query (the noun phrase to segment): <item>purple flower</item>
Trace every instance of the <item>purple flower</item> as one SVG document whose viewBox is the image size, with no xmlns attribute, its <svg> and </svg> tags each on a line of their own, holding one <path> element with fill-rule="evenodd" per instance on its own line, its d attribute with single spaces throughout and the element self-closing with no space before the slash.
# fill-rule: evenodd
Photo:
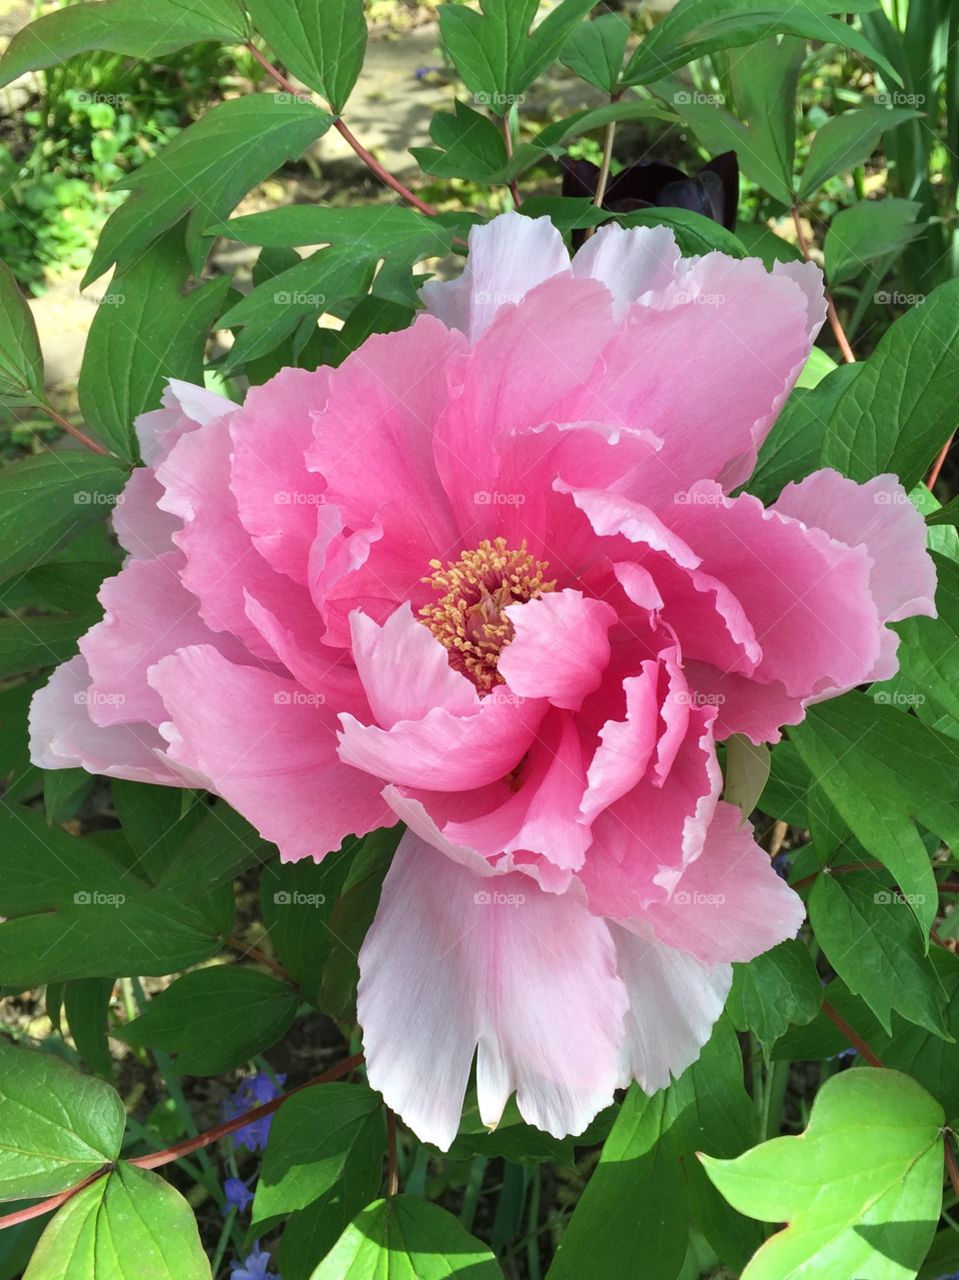
<svg viewBox="0 0 959 1280">
<path fill-rule="evenodd" d="M 285 1074 L 276 1074 L 275 1079 L 266 1073 L 261 1072 L 243 1081 L 237 1090 L 223 1102 L 223 1115 L 225 1120 L 235 1119 L 247 1111 L 271 1100 L 277 1096 L 286 1079 Z M 266 1144 L 273 1116 L 265 1116 L 237 1129 L 232 1136 L 234 1146 L 244 1146 L 253 1151 L 262 1150 Z"/>
<path fill-rule="evenodd" d="M 268 1270 L 271 1262 L 271 1255 L 262 1249 L 259 1242 L 255 1242 L 251 1253 L 244 1259 L 232 1265 L 229 1280 L 279 1280 L 278 1274 Z"/>
<path fill-rule="evenodd" d="M 235 1208 L 238 1212 L 243 1213 L 254 1198 L 254 1194 L 249 1188 L 247 1183 L 240 1179 L 231 1177 L 226 1179 L 224 1185 L 224 1190 L 228 1208 Z"/>
</svg>

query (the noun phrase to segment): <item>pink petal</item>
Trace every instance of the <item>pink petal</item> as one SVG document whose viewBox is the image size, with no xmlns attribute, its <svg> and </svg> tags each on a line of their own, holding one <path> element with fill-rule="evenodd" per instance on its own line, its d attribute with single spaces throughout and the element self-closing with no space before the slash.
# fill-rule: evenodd
<svg viewBox="0 0 959 1280">
<path fill-rule="evenodd" d="M 754 841 L 752 828 L 734 805 L 719 802 L 700 855 L 685 867 L 668 901 L 648 905 L 643 914 L 659 941 L 689 953 L 705 963 L 746 962 L 784 940 L 795 937 L 806 914 L 801 898 L 775 873 L 767 853 Z"/>
<path fill-rule="evenodd" d="M 734 733 L 745 734 L 754 744 L 779 742 L 781 726 L 800 723 L 806 714 L 802 699 L 787 694 L 782 684 L 777 681 L 767 683 L 720 671 L 706 663 L 687 660 L 684 665 L 690 686 L 699 705 L 717 707 L 718 713 L 713 726 L 716 740 L 724 740 Z"/>
<path fill-rule="evenodd" d="M 147 467 L 138 467 L 132 471 L 111 515 L 112 524 L 120 545 L 132 556 L 141 559 L 151 559 L 175 550 L 173 536 L 182 526 L 181 520 L 158 507 L 157 503 L 163 497 L 164 491 L 153 470 Z"/>
<path fill-rule="evenodd" d="M 287 367 L 263 385 L 250 388 L 243 406 L 230 418 L 230 433 L 234 448 L 230 483 L 240 519 L 261 556 L 277 571 L 306 586 L 308 579 L 309 552 L 317 532 L 317 507 L 325 503 L 324 480 L 306 469 L 305 455 L 313 441 L 313 412 L 322 409 L 328 397 L 330 369 L 321 368 L 313 372 Z"/>
<path fill-rule="evenodd" d="M 866 679 L 879 654 L 879 621 L 869 589 L 870 560 L 864 548 L 848 548 L 818 529 L 810 529 L 774 510 L 764 510 L 759 500 L 749 495 L 726 499 L 717 486 L 704 481 L 690 490 L 691 501 L 677 507 L 673 527 L 702 558 L 701 569 L 725 584 L 741 603 L 764 655 L 755 675 L 764 682 L 779 680 L 789 694 L 804 698 L 828 688 L 849 689 Z"/>
<path fill-rule="evenodd" d="M 625 229 L 614 222 L 598 229 L 574 256 L 572 266 L 575 275 L 592 277 L 604 283 L 613 296 L 617 313 L 622 314 L 626 306 L 651 290 L 663 290 L 674 280 L 682 261 L 673 231 L 666 227 L 638 227 Z"/>
<path fill-rule="evenodd" d="M 101 727 L 90 719 L 89 674 L 83 657 L 78 655 L 57 667 L 46 685 L 35 693 L 31 703 L 29 719 L 31 761 L 42 769 L 82 768 L 92 773 L 138 781 L 174 786 L 185 786 L 183 777 L 165 764 L 163 752 L 165 744 L 154 726 L 145 724 L 129 724 Z"/>
<path fill-rule="evenodd" d="M 424 625 L 414 618 L 408 603 L 396 610 L 381 627 L 360 611 L 351 613 L 352 653 L 375 720 L 381 728 L 389 730 L 398 722 L 418 720 L 429 707 L 444 707 L 452 716 L 469 716 L 479 710 L 480 700 L 473 682 L 449 665 L 448 652 Z"/>
<path fill-rule="evenodd" d="M 176 551 L 153 560 L 130 559 L 117 576 L 105 580 L 97 597 L 104 608 L 104 617 L 78 643 L 89 669 L 91 684 L 88 711 L 94 722 L 104 726 L 142 721 L 157 726 L 167 717 L 160 696 L 147 684 L 147 668 L 176 649 L 193 644 L 213 644 L 235 662 L 254 661 L 233 636 L 213 634 L 199 616 L 196 598 L 184 588 L 177 573 L 183 558 Z"/>
<path fill-rule="evenodd" d="M 622 1084 L 635 1078 L 644 1091 L 651 1094 L 667 1086 L 672 1078 L 678 1078 L 697 1058 L 725 1004 L 732 980 L 732 970 L 728 964 L 706 965 L 687 953 L 632 933 L 614 924 L 608 925 L 616 947 L 619 972 L 629 993 L 630 1009 L 627 1015 Z"/>
<path fill-rule="evenodd" d="M 173 539 L 186 557 L 181 576 L 184 586 L 199 598 L 199 614 L 213 631 L 232 631 L 255 656 L 271 660 L 276 657 L 246 613 L 247 592 L 281 620 L 283 626 L 295 633 L 304 647 L 320 643 L 321 621 L 307 591 L 270 567 L 254 547 L 249 534 L 241 524 L 229 485 L 232 445 L 227 417 L 181 437 L 156 473 L 165 490 L 160 506 L 183 520 L 183 528 Z"/>
<path fill-rule="evenodd" d="M 523 756 L 533 740 L 547 705 L 542 700 L 522 699 L 503 686 L 499 686 L 480 702 L 478 709 L 469 715 L 457 715 L 438 705 L 416 720 L 399 721 L 388 730 L 363 724 L 348 714 L 341 714 L 340 758 L 346 763 L 401 786 L 445 792 L 479 788 L 506 776 Z"/>
<path fill-rule="evenodd" d="M 821 295 L 817 313 L 810 319 L 809 289 L 822 286 L 818 269 L 807 265 L 808 289 L 789 273 L 767 273 L 758 259 L 736 260 L 716 252 L 702 258 L 684 260 L 674 282 L 631 305 L 622 331 L 603 351 L 604 375 L 591 381 L 578 401 L 568 406 L 566 421 L 600 421 L 625 426 L 641 425 L 663 439 L 663 445 L 629 495 L 659 510 L 671 503 L 673 496 L 701 478 L 719 478 L 727 488 L 743 481 L 751 473 L 757 451 L 802 368 L 825 313 Z M 690 353 L 695 351 L 695 377 L 690 376 Z"/>
<path fill-rule="evenodd" d="M 609 292 L 600 283 L 565 273 L 539 284 L 516 305 L 503 308 L 472 352 L 451 370 L 451 396 L 434 435 L 434 452 L 437 468 L 458 520 L 461 538 L 467 547 L 486 537 L 502 536 L 514 547 L 537 526 L 526 499 L 531 485 L 538 490 L 545 487 L 510 464 L 510 437 L 545 423 L 566 420 L 564 404 L 588 384 L 603 346 L 615 330 Z"/>
<path fill-rule="evenodd" d="M 869 573 L 869 585 L 881 622 L 895 622 L 914 615 L 935 617 L 936 574 L 934 564 L 927 550 L 925 522 L 894 474 L 882 474 L 861 485 L 828 468 L 814 473 L 799 482 L 788 484 L 771 509 L 811 527 L 824 530 L 831 538 L 852 547 L 863 546 L 873 561 Z M 876 664 L 868 679 L 886 679 L 896 671 L 895 642 L 891 646 L 891 659 Z"/>
<path fill-rule="evenodd" d="M 578 894 L 547 895 L 521 874 L 480 880 L 408 833 L 402 840 L 383 887 L 378 912 L 361 950 L 358 1007 L 370 1082 L 420 1137 L 446 1151 L 456 1134 L 474 1052 L 478 1049 L 476 1077 L 481 1119 L 495 1127 L 513 1090 L 523 1119 L 556 1136 L 581 1132 L 600 1108 L 611 1100 L 622 1043 L 626 996 L 615 969 L 613 947 L 604 923 L 590 915 Z"/>
<path fill-rule="evenodd" d="M 554 487 L 558 492 L 570 494 L 575 506 L 585 513 L 595 533 L 602 537 L 621 537 L 626 540 L 622 547 L 616 549 L 616 555 L 622 555 L 628 542 L 655 551 L 663 552 L 683 568 L 696 569 L 702 562 L 700 556 L 670 527 L 650 509 L 617 493 L 593 489 L 572 489 L 562 481 L 554 481 Z"/>
<path fill-rule="evenodd" d="M 520 301 L 534 286 L 570 268 L 569 256 L 560 234 L 548 218 L 531 219 L 509 211 L 486 224 L 472 227 L 469 233 L 469 252 L 465 269 L 457 280 L 450 282 L 429 282 L 419 292 L 427 309 L 449 327 L 465 332 L 474 345 L 489 326 L 500 307 Z"/>
<path fill-rule="evenodd" d="M 346 767 L 336 758 L 335 713 L 317 695 L 265 671 L 234 665 L 211 646 L 193 646 L 165 658 L 149 670 L 149 681 L 162 698 L 170 718 L 161 728 L 171 759 L 195 775 L 207 779 L 209 786 L 251 822 L 264 838 L 277 844 L 285 861 L 309 856 L 317 860 L 340 845 L 346 834 L 361 835 L 394 819 L 380 796 L 380 785 L 363 773 Z"/>
<path fill-rule="evenodd" d="M 173 446 L 182 435 L 232 412 L 236 407 L 230 400 L 199 386 L 170 378 L 162 393 L 163 408 L 141 414 L 134 423 L 144 463 L 155 469 L 168 455 Z"/>
<path fill-rule="evenodd" d="M 580 806 L 583 821 L 589 821 L 629 792 L 643 778 L 655 747 L 660 728 L 658 698 L 659 680 L 659 663 L 647 661 L 642 663 L 640 675 L 626 678 L 623 683 L 626 700 L 625 720 L 607 720 L 599 733 L 600 743 L 594 754 L 588 770 L 588 786 Z"/>
<path fill-rule="evenodd" d="M 515 634 L 498 659 L 498 670 L 514 693 L 524 697 L 547 698 L 556 706 L 575 711 L 579 709 L 585 697 L 599 686 L 610 656 L 609 629 L 616 621 L 616 612 L 603 601 L 584 596 L 580 590 L 566 589 L 547 593 L 525 603 L 508 606 L 504 611 L 513 625 Z"/>
</svg>

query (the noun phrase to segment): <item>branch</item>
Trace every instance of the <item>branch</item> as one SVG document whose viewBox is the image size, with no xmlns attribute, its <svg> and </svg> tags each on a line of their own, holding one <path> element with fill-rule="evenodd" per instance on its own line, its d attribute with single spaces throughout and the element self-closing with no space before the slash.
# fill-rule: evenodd
<svg viewBox="0 0 959 1280">
<path fill-rule="evenodd" d="M 313 1086 L 334 1081 L 348 1074 L 363 1062 L 364 1056 L 360 1053 L 343 1060 L 322 1074 L 280 1095 L 274 1099 L 188 1139 L 157 1152 L 134 1158 L 126 1162 L 142 1168 L 152 1169 L 160 1167 L 208 1146 L 252 1122 L 275 1112 L 291 1096 Z M 115 1166 L 111 1161 L 77 1184 L 43 1201 L 0 1218 L 0 1229 L 18 1224 L 54 1210 L 91 1184 L 112 1171 Z"/>
<path fill-rule="evenodd" d="M 856 358 L 841 323 L 831 296 L 827 292 L 826 297 L 828 318 L 845 363 L 856 363 Z M 797 236 L 798 243 L 804 257 L 807 261 L 811 260 L 809 248 L 802 229 L 798 205 L 793 205 L 792 214 Z"/>
<path fill-rule="evenodd" d="M 508 162 L 513 159 L 513 144 L 511 127 L 508 115 L 501 117 L 501 125 Z M 513 179 L 508 185 L 515 209 L 519 209 L 522 203 L 522 197 L 518 187 L 517 179 Z"/>
<path fill-rule="evenodd" d="M 824 999 L 822 1005 L 822 1010 L 826 1015 L 837 1027 L 867 1063 L 875 1067 L 881 1068 L 885 1065 L 828 1000 Z"/>
<path fill-rule="evenodd" d="M 337 117 L 333 123 L 334 127 L 363 162 L 377 178 L 403 198 L 406 202 L 419 211 L 430 216 L 436 215 L 437 210 L 420 199 L 401 182 L 386 170 L 353 134 L 343 120 Z M 259 50 L 251 40 L 246 42 L 245 46 L 248 50 L 281 89 L 295 97 L 302 96 L 291 81 L 278 70 Z"/>
<path fill-rule="evenodd" d="M 949 437 L 949 438 L 943 446 L 933 464 L 925 483 L 927 488 L 931 491 L 936 483 L 954 439 L 955 433 Z"/>
<path fill-rule="evenodd" d="M 93 452 L 103 456 L 112 457 L 111 451 L 75 426 L 66 418 L 45 401 L 37 406 L 76 440 Z"/>
<path fill-rule="evenodd" d="M 264 953 L 254 946 L 246 944 L 239 938 L 231 934 L 226 940 L 226 945 L 239 953 L 243 957 L 267 967 L 277 976 L 285 982 L 294 987 L 300 986 L 284 966 Z"/>
<path fill-rule="evenodd" d="M 946 1168 L 954 1193 L 959 1201 L 959 1165 L 957 1165 L 956 1157 L 952 1147 L 952 1139 L 956 1136 L 950 1128 L 944 1132 L 944 1151 Z"/>
</svg>

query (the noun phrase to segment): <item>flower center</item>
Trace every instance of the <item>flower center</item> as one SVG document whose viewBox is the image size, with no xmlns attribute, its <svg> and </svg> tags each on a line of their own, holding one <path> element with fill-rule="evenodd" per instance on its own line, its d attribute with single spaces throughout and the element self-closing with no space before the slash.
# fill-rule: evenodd
<svg viewBox="0 0 959 1280">
<path fill-rule="evenodd" d="M 517 549 L 510 549 L 501 536 L 492 541 L 484 539 L 477 547 L 445 565 L 439 560 L 429 561 L 434 573 L 421 580 L 438 592 L 439 599 L 419 609 L 421 618 L 448 651 L 450 664 L 471 678 L 481 692 L 488 692 L 502 680 L 497 670 L 498 656 L 513 638 L 513 625 L 503 611 L 510 605 L 528 601 L 554 589 L 556 581 L 544 581 L 549 564 L 535 559 L 528 551 L 525 538 Z"/>
</svg>

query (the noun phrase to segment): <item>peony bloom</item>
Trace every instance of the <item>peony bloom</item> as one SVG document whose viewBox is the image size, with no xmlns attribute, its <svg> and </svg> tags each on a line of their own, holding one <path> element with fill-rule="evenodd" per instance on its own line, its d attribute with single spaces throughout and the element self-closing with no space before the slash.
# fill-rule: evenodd
<svg viewBox="0 0 959 1280">
<path fill-rule="evenodd" d="M 455 1134 L 475 1054 L 480 1115 L 494 1126 L 512 1092 L 525 1119 L 555 1135 L 578 1133 L 629 1079 L 653 1092 L 697 1058 L 730 989 L 731 967 L 796 934 L 804 912 L 735 808 L 722 801 L 716 743 L 736 732 L 762 743 L 803 718 L 805 704 L 894 672 L 897 638 L 885 623 L 933 610 L 934 577 L 920 518 L 891 474 L 861 486 L 827 470 L 790 486 L 769 510 L 751 495 L 729 496 L 751 474 L 758 448 L 804 363 L 825 311 L 818 269 L 709 255 L 682 260 L 669 230 L 604 228 L 571 260 L 552 224 L 510 213 L 471 233 L 471 256 L 460 279 L 423 288 L 427 311 L 407 331 L 372 337 L 337 369 L 284 370 L 236 406 L 197 388 L 171 382 L 162 408 L 137 422 L 146 467 L 133 473 L 114 523 L 129 560 L 100 593 L 106 614 L 33 701 L 34 761 L 166 784 L 206 786 L 229 801 L 290 859 L 321 857 L 345 837 L 401 820 L 407 825 L 362 952 L 358 1006 L 371 1082 L 420 1136 L 446 1149 Z"/>
</svg>

